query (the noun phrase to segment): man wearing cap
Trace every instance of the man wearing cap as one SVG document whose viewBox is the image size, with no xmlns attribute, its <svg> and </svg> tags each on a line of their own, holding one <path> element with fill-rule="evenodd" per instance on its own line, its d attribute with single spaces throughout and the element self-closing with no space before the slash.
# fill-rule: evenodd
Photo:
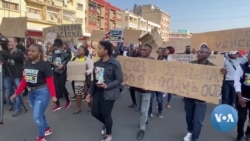
<svg viewBox="0 0 250 141">
<path fill-rule="evenodd" d="M 236 94 L 236 92 L 234 88 L 234 76 L 236 68 L 241 64 L 247 62 L 247 58 L 245 57 L 240 59 L 236 56 L 238 56 L 238 51 L 231 51 L 227 54 L 226 55 L 224 61 L 224 66 L 227 71 L 227 75 L 226 73 L 223 83 L 222 90 L 222 104 L 227 104 L 233 106 L 234 106 L 235 102 Z"/>
</svg>

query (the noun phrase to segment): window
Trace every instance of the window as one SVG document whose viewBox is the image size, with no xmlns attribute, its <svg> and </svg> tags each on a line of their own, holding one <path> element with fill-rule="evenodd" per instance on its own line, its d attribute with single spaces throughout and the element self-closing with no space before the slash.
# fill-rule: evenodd
<svg viewBox="0 0 250 141">
<path fill-rule="evenodd" d="M 78 24 L 83 24 L 83 19 L 81 18 L 76 18 L 76 19 L 75 23 Z"/>
<path fill-rule="evenodd" d="M 77 9 L 82 10 L 83 10 L 83 4 L 79 3 L 77 3 Z"/>
<path fill-rule="evenodd" d="M 41 10 L 33 8 L 27 7 L 27 17 L 33 19 L 41 20 Z"/>
<path fill-rule="evenodd" d="M 40 15 L 41 14 L 41 10 L 36 9 L 27 7 L 27 12 L 30 13 L 36 14 Z"/>
<path fill-rule="evenodd" d="M 63 11 L 63 20 L 70 23 L 74 23 L 74 17 L 75 17 L 74 13 L 73 13 L 69 11 Z"/>
<path fill-rule="evenodd" d="M 58 17 L 58 13 L 52 12 L 53 11 L 48 11 L 47 13 L 48 19 L 46 20 L 50 21 L 57 22 Z"/>
<path fill-rule="evenodd" d="M 128 21 L 128 16 L 125 16 L 125 21 Z"/>
<path fill-rule="evenodd" d="M 2 8 L 13 10 L 18 11 L 19 9 L 19 4 L 5 1 L 2 1 Z"/>
</svg>

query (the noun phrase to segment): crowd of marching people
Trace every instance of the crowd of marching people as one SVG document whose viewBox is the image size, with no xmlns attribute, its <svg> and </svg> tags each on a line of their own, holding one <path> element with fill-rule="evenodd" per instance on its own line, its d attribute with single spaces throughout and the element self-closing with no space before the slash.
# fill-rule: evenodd
<svg viewBox="0 0 250 141">
<path fill-rule="evenodd" d="M 153 102 L 155 97 L 157 101 L 157 108 L 158 112 L 157 117 L 161 119 L 164 118 L 162 112 L 164 107 L 171 108 L 171 101 L 173 94 L 165 92 L 156 92 L 135 87 L 122 85 L 123 79 L 122 69 L 120 63 L 115 59 L 118 55 L 148 59 L 155 59 L 163 61 L 168 61 L 168 57 L 176 52 L 173 46 L 162 47 L 157 50 L 158 58 L 151 57 L 152 50 L 152 46 L 148 44 L 144 45 L 139 45 L 131 44 L 125 47 L 121 44 L 114 45 L 108 41 L 100 41 L 97 48 L 97 54 L 100 58 L 94 63 L 93 58 L 92 47 L 85 43 L 77 47 L 71 42 L 64 42 L 59 38 L 55 40 L 53 44 L 42 45 L 38 44 L 31 38 L 27 37 L 26 48 L 24 45 L 24 41 L 18 38 L 9 38 L 6 41 L 2 35 L 1 40 L 1 48 L 0 52 L 3 59 L 4 69 L 4 92 L 6 97 L 5 102 L 9 107 L 8 110 L 13 112 L 12 116 L 16 117 L 20 115 L 24 109 L 23 96 L 28 94 L 30 107 L 33 109 L 33 116 L 38 128 L 38 135 L 35 141 L 46 141 L 45 137 L 53 133 L 46 119 L 45 113 L 51 98 L 55 105 L 50 109 L 54 112 L 62 109 L 62 99 L 65 99 L 64 109 L 69 109 L 72 101 L 75 101 L 75 110 L 73 114 L 79 114 L 82 110 L 82 101 L 88 102 L 88 109 L 95 118 L 103 124 L 102 132 L 103 136 L 102 141 L 112 141 L 112 128 L 113 124 L 112 115 L 112 110 L 116 100 L 120 98 L 120 94 L 126 86 L 130 90 L 131 104 L 127 106 L 141 113 L 140 117 L 139 130 L 136 137 L 139 141 L 143 139 L 149 119 L 153 117 Z M 247 127 L 246 133 L 244 130 L 244 125 L 247 117 L 247 113 L 250 108 L 250 98 L 249 94 L 250 88 L 250 66 L 249 68 L 250 56 L 248 53 L 240 51 L 232 51 L 225 53 L 224 68 L 221 69 L 221 73 L 225 76 L 223 81 L 222 92 L 222 104 L 226 104 L 237 107 L 239 119 L 237 130 L 237 141 L 242 141 L 244 136 L 250 141 L 250 123 Z M 189 98 L 184 98 L 185 116 L 187 127 L 187 133 L 183 140 L 186 141 L 198 141 L 205 116 L 207 105 L 205 101 Z M 83 62 L 81 63 L 86 66 L 86 81 L 67 81 L 67 65 L 69 61 Z M 189 46 L 186 46 L 184 54 L 197 54 L 197 60 L 190 63 L 205 65 L 210 65 L 215 66 L 208 59 L 212 52 L 207 44 L 203 43 L 197 51 Z M 73 87 L 73 93 L 70 93 L 69 88 L 65 86 Z M 167 102 L 164 106 L 165 98 Z"/>
</svg>

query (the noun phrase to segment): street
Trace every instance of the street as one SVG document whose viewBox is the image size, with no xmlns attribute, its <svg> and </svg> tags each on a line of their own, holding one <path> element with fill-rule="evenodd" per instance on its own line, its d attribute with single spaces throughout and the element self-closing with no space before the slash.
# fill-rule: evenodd
<svg viewBox="0 0 250 141">
<path fill-rule="evenodd" d="M 68 111 L 63 109 L 54 113 L 50 112 L 49 107 L 47 110 L 47 116 L 48 122 L 53 130 L 53 134 L 46 139 L 49 141 L 101 141 L 101 129 L 102 125 L 87 112 L 86 103 L 84 103 L 83 112 L 77 115 L 72 115 L 75 104 L 73 101 L 71 107 Z M 168 109 L 164 108 L 164 119 L 158 119 L 156 115 L 151 119 L 146 130 L 146 133 L 143 141 L 182 141 L 183 137 L 186 133 L 186 129 L 184 108 L 182 98 L 174 95 L 171 102 L 172 109 Z M 129 108 L 130 100 L 129 92 L 126 88 L 122 93 L 122 98 L 116 101 L 114 108 L 113 115 L 114 124 L 113 133 L 113 141 L 136 141 L 136 134 L 138 130 L 138 125 L 140 117 L 140 114 Z M 32 112 L 30 108 L 27 114 L 23 114 L 15 118 L 11 117 L 11 113 L 7 111 L 7 105 L 5 108 L 4 126 L 0 128 L 0 141 L 34 141 L 37 134 L 37 128 L 32 118 Z M 229 133 L 220 133 L 213 128 L 210 122 L 210 114 L 214 106 L 214 105 L 209 104 L 205 121 L 199 141 L 233 141 L 236 135 L 236 130 Z M 154 105 L 153 110 L 156 114 L 157 110 Z M 28 103 L 24 103 L 28 106 Z"/>
</svg>

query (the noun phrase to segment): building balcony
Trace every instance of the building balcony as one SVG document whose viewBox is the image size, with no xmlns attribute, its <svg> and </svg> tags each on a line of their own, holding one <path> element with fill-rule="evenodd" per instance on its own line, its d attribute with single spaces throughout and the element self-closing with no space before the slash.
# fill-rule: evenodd
<svg viewBox="0 0 250 141">
<path fill-rule="evenodd" d="M 47 3 L 45 2 L 48 0 L 26 0 L 26 3 L 31 3 L 38 4 L 42 5 L 41 4 L 43 5 Z"/>
<path fill-rule="evenodd" d="M 74 22 L 73 21 L 69 21 L 64 19 L 62 21 L 63 24 L 74 24 Z"/>
<path fill-rule="evenodd" d="M 88 22 L 88 25 L 95 26 L 97 26 L 97 23 L 93 22 Z"/>
<path fill-rule="evenodd" d="M 81 18 L 76 18 L 75 20 L 75 24 L 83 24 L 83 19 Z"/>
<path fill-rule="evenodd" d="M 39 14 L 31 13 L 27 12 L 27 18 L 30 19 L 38 20 L 42 20 L 42 16 Z"/>
<path fill-rule="evenodd" d="M 51 3 L 52 6 L 63 7 L 63 2 L 58 0 L 53 0 Z"/>
<path fill-rule="evenodd" d="M 97 11 L 94 9 L 88 9 L 88 12 L 92 14 L 97 15 Z"/>
<path fill-rule="evenodd" d="M 46 19 L 48 19 L 46 21 L 54 23 L 61 23 L 62 21 L 58 18 L 54 18 L 48 15 L 47 15 Z"/>
</svg>

